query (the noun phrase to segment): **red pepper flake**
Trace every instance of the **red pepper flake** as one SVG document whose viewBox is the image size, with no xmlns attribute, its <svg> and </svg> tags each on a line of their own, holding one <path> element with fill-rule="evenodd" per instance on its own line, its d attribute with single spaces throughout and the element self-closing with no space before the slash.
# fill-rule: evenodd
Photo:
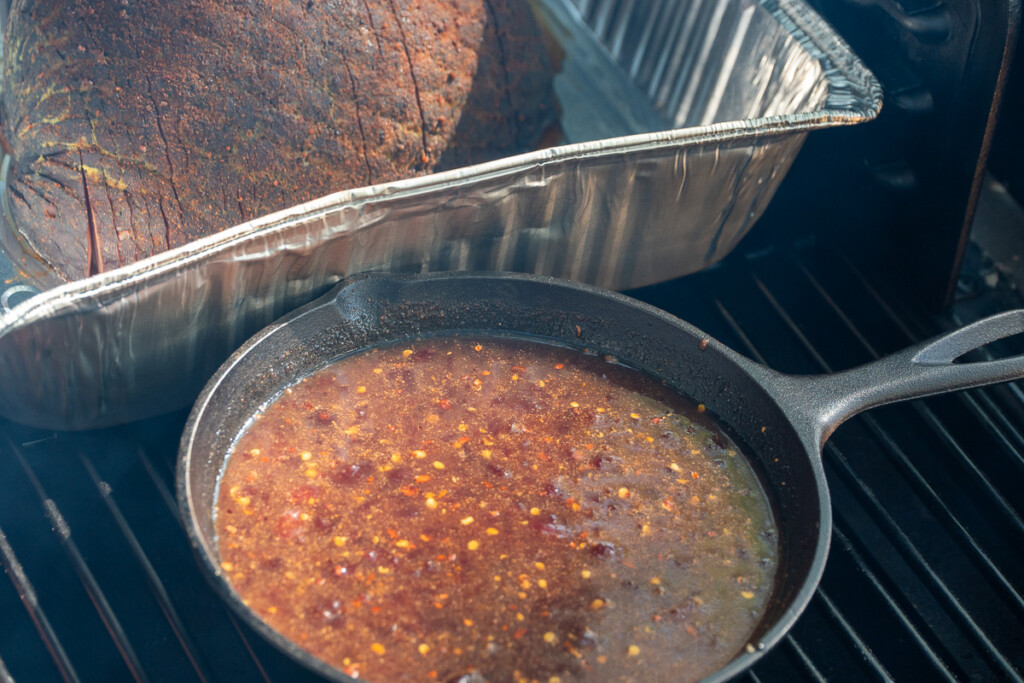
<svg viewBox="0 0 1024 683">
<path fill-rule="evenodd" d="M 418 490 L 414 487 L 407 485 L 400 488 L 400 492 L 409 497 L 414 497 L 418 494 Z"/>
<path fill-rule="evenodd" d="M 386 528 L 386 532 L 392 539 L 396 539 L 398 538 L 398 534 L 397 530 L 389 528 L 387 530 Z"/>
<path fill-rule="evenodd" d="M 709 344 L 709 339 L 704 338 L 700 341 L 698 346 L 701 351 L 706 350 Z"/>
<path fill-rule="evenodd" d="M 554 369 L 559 370 L 565 369 L 564 368 L 564 364 L 562 363 L 558 363 L 554 365 Z"/>
<path fill-rule="evenodd" d="M 526 628 L 520 628 L 513 634 L 513 638 L 517 640 L 521 638 L 526 634 L 527 630 Z"/>
<path fill-rule="evenodd" d="M 442 409 L 446 410 L 450 409 L 450 404 L 449 400 L 445 399 L 441 399 L 437 402 Z"/>
</svg>

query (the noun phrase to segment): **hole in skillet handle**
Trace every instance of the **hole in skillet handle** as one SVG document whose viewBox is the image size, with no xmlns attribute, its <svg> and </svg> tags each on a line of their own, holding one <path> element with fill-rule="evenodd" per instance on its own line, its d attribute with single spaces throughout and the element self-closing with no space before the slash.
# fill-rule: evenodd
<svg viewBox="0 0 1024 683">
<path fill-rule="evenodd" d="M 1024 355 L 1024 311 L 1015 310 L 987 318 L 952 333 L 919 354 L 916 360 L 926 364 L 951 363 L 955 365 L 963 365 L 1010 358 Z"/>
<path fill-rule="evenodd" d="M 1011 340 L 1016 336 L 1024 333 L 1024 309 L 1009 311 L 986 318 L 941 336 L 923 345 L 914 356 L 913 363 L 931 366 L 952 364 L 961 365 L 972 363 L 981 363 L 1020 355 L 1024 350 L 1024 339 Z"/>
<path fill-rule="evenodd" d="M 847 419 L 866 410 L 886 404 L 1015 380 L 1024 379 L 1024 355 L 992 359 L 970 360 L 967 355 L 994 343 L 1024 332 L 1024 309 L 1017 309 L 992 316 L 859 367 L 830 375 L 789 378 L 806 397 L 793 413 L 800 420 L 814 422 L 819 446 Z M 788 395 L 779 395 L 783 403 L 800 403 L 790 400 Z"/>
</svg>

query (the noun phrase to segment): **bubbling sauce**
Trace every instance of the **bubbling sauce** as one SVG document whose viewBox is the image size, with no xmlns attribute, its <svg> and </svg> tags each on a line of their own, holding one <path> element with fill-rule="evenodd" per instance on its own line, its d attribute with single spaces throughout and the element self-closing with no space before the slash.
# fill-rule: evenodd
<svg viewBox="0 0 1024 683">
<path fill-rule="evenodd" d="M 261 411 L 237 441 L 221 479 L 216 516 L 221 566 L 244 602 L 279 633 L 349 675 L 376 681 L 457 681 L 694 680 L 718 670 L 745 648 L 771 594 L 778 544 L 769 504 L 755 476 L 734 443 L 696 406 L 638 371 L 577 350 L 517 338 L 425 338 L 345 357 L 293 385 Z"/>
</svg>

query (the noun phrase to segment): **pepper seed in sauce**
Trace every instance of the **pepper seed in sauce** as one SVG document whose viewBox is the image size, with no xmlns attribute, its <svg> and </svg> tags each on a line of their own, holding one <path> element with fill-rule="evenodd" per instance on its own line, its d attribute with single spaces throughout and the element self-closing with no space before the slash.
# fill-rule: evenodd
<svg viewBox="0 0 1024 683">
<path fill-rule="evenodd" d="M 427 338 L 348 356 L 303 379 L 266 406 L 237 440 L 219 486 L 216 517 L 221 565 L 244 602 L 279 633 L 341 670 L 372 681 L 425 680 L 453 681 L 471 673 L 485 680 L 696 680 L 718 669 L 744 649 L 763 612 L 773 581 L 777 552 L 774 524 L 765 495 L 737 448 L 697 406 L 635 370 L 577 350 L 518 339 Z"/>
</svg>

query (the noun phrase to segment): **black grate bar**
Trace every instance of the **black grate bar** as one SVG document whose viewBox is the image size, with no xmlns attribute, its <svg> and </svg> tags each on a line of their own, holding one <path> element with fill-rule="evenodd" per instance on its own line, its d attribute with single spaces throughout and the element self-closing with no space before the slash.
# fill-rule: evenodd
<svg viewBox="0 0 1024 683">
<path fill-rule="evenodd" d="M 189 638 L 187 630 L 178 615 L 164 585 L 113 497 L 110 485 L 102 480 L 91 461 L 79 452 L 79 458 L 96 486 L 105 505 L 128 543 L 135 558 L 143 570 L 151 592 L 158 604 L 199 679 L 206 682 L 209 678 L 200 662 L 198 650 Z"/>
<path fill-rule="evenodd" d="M 759 277 L 751 272 L 750 276 L 755 284 L 790 330 L 798 339 L 822 370 L 829 373 L 833 372 L 833 368 L 820 354 L 789 314 Z"/>
<path fill-rule="evenodd" d="M 978 419 L 991 429 L 1003 446 L 1003 453 L 1012 458 L 1019 468 L 1024 468 L 1024 437 L 1005 414 L 991 399 L 983 389 L 970 392 L 960 392 L 960 397 L 972 415 Z M 847 269 L 870 295 L 872 299 L 911 344 L 922 341 L 922 335 L 912 331 L 905 321 L 910 315 L 901 316 L 889 305 L 878 291 L 867 281 L 862 273 L 844 255 L 839 255 L 839 259 Z M 864 345 L 875 359 L 880 356 L 863 337 L 841 309 L 826 292 L 824 288 L 805 266 L 798 253 L 794 251 L 792 255 L 800 269 L 847 327 Z M 1020 402 L 1024 403 L 1024 390 L 1014 381 L 1005 385 Z M 980 351 L 990 359 L 995 358 L 989 350 L 983 347 Z M 982 397 L 988 412 L 978 402 L 975 396 Z M 1017 526 L 1021 527 L 1021 519 L 1015 514 Z M 1016 444 L 1012 443 L 1007 433 L 1011 434 Z M 998 416 L 998 420 L 993 420 L 992 415 Z"/>
<path fill-rule="evenodd" d="M 815 597 L 820 599 L 826 609 L 827 616 L 840 627 L 846 636 L 850 638 L 854 646 L 874 670 L 879 679 L 886 681 L 893 681 L 893 677 L 882 664 L 863 640 L 857 631 L 844 617 L 823 588 L 819 586 Z"/>
<path fill-rule="evenodd" d="M 1024 599 L 956 517 L 938 494 L 925 479 L 898 445 L 871 415 L 864 415 L 860 418 L 882 445 L 890 460 L 909 480 L 916 493 L 925 501 L 931 511 L 941 517 L 945 527 L 966 549 L 997 590 L 1003 593 L 1014 610 L 1019 616 L 1024 616 Z M 845 314 L 813 274 L 809 272 L 798 258 L 794 257 L 800 269 L 816 290 L 874 359 L 880 358 L 879 354 Z M 921 411 L 922 417 L 945 442 L 960 451 L 961 460 L 973 462 L 962 450 L 932 411 L 918 402 L 913 406 Z M 974 401 L 969 392 L 961 392 L 961 399 L 973 406 L 975 415 L 994 431 L 998 431 L 986 412 Z M 1020 458 L 1016 450 L 1002 435 L 1003 443 L 1007 451 Z M 1005 508 L 1019 521 L 1010 504 L 994 492 Z M 987 478 L 979 470 L 978 475 L 991 488 Z M 917 338 L 912 334 L 908 341 L 915 342 Z"/>
<path fill-rule="evenodd" d="M 105 627 L 133 677 L 138 681 L 147 681 L 148 679 L 134 650 L 124 630 L 95 578 L 74 542 L 69 524 L 61 513 L 55 501 L 48 497 L 40 481 L 21 452 L 11 443 L 12 449 L 42 502 L 46 516 L 53 525 L 63 548 Z"/>
<path fill-rule="evenodd" d="M 847 315 L 842 308 L 813 274 L 809 271 L 800 259 L 798 254 L 794 251 L 790 255 L 800 271 L 813 286 L 815 290 L 842 322 L 847 329 L 861 344 L 873 358 L 881 358 L 880 354 Z"/>
<path fill-rule="evenodd" d="M 1022 389 L 1019 382 L 1011 382 L 1006 385 L 1007 389 L 1014 394 L 1015 400 L 1020 403 L 1024 403 L 1024 389 Z M 991 353 L 990 356 L 991 359 Z"/>
<path fill-rule="evenodd" d="M 864 504 L 867 510 L 904 557 L 932 587 L 933 593 L 944 602 L 951 614 L 983 650 L 985 655 L 997 667 L 1004 670 L 1011 677 L 1015 676 L 1014 669 L 997 647 L 992 643 L 949 588 L 885 509 L 869 487 L 855 473 L 834 443 L 828 443 L 824 450 L 841 464 L 840 471 Z M 993 497 L 998 495 L 991 483 L 963 451 L 933 413 L 919 402 L 912 402 L 912 406 L 927 420 L 929 424 L 954 450 L 984 484 L 992 490 Z M 768 300 L 770 304 L 808 351 L 825 370 L 830 371 L 829 365 L 820 355 L 772 293 L 761 280 L 752 274 L 754 282 Z M 1016 517 L 1004 499 L 999 498 L 1005 511 Z"/>
<path fill-rule="evenodd" d="M 137 454 L 147 473 L 153 482 L 159 494 L 175 519 L 184 530 L 184 526 L 176 500 L 171 492 L 166 480 L 158 473 L 148 454 L 143 447 L 137 448 Z"/>
<path fill-rule="evenodd" d="M 78 683 L 79 678 L 57 635 L 40 605 L 35 591 L 22 566 L 18 560 L 2 529 L 0 529 L 0 553 L 6 573 L 10 577 L 25 608 L 62 678 L 66 683 Z"/>
<path fill-rule="evenodd" d="M 139 447 L 138 456 L 164 502 L 177 522 L 184 530 L 184 523 L 181 517 L 178 505 L 169 488 L 166 480 L 161 477 L 145 449 Z M 246 651 L 261 677 L 267 683 L 272 683 L 264 667 L 245 634 L 240 627 L 233 614 L 226 612 L 227 617 L 234 630 L 237 634 Z"/>
<path fill-rule="evenodd" d="M 117 617 L 71 536 L 69 526 L 52 499 L 46 497 L 43 501 L 45 514 L 57 530 L 62 544 L 87 594 L 133 677 L 137 681 L 143 682 L 148 680 L 143 670 L 140 662 Z"/>
<path fill-rule="evenodd" d="M 736 335 L 747 342 L 753 358 L 759 362 L 765 363 L 765 359 L 749 341 L 749 338 L 738 323 L 721 302 L 716 300 L 719 310 Z M 882 591 L 887 603 L 897 610 L 903 622 L 911 631 L 918 642 L 925 646 L 930 658 L 941 661 L 930 647 L 928 647 L 918 633 L 916 628 L 912 625 L 888 594 Z M 778 311 L 796 332 L 810 352 L 820 358 L 804 335 L 797 330 L 789 317 L 777 304 L 766 289 L 763 289 L 766 295 L 771 298 Z M 934 573 L 927 565 L 927 563 L 923 563 L 929 573 L 938 581 L 938 577 L 934 577 Z M 882 590 L 880 585 L 877 581 L 877 577 L 872 576 L 872 580 L 879 589 Z M 826 450 L 832 450 L 834 447 L 831 443 L 826 445 Z M 826 367 L 829 365 L 821 358 L 820 363 Z M 870 500 L 877 506 L 878 502 L 872 496 Z M 942 670 L 948 672 L 948 668 L 943 665 Z M 882 510 L 881 515 L 889 516 Z M 858 486 L 863 486 L 859 480 L 857 482 Z M 965 613 L 963 616 L 969 620 L 970 619 Z M 859 564 L 863 564 L 863 560 L 859 560 Z M 917 549 L 912 549 L 915 554 Z M 855 479 L 857 475 L 853 475 Z M 977 628 L 976 624 L 973 625 Z"/>
<path fill-rule="evenodd" d="M 722 302 L 717 297 L 714 301 L 718 311 L 732 331 L 743 343 L 746 346 L 751 358 L 759 363 L 767 365 L 765 358 Z"/>
<path fill-rule="evenodd" d="M 942 499 L 913 464 L 903 450 L 887 432 L 871 416 L 862 416 L 863 423 L 901 473 L 908 477 L 908 481 L 918 494 L 927 504 L 931 512 L 941 518 L 947 531 L 965 548 L 978 567 L 989 579 L 991 585 L 1006 598 L 1008 606 L 1024 618 L 1024 598 L 958 520 Z"/>
<path fill-rule="evenodd" d="M 745 678 L 751 683 L 761 683 L 761 681 L 753 669 L 748 669 Z"/>
<path fill-rule="evenodd" d="M 928 582 L 936 596 L 940 598 L 969 635 L 983 648 L 985 654 L 995 666 L 1005 671 L 1010 677 L 1015 678 L 1016 674 L 1012 666 L 998 649 L 989 639 L 952 592 L 883 507 L 869 487 L 861 481 L 842 457 L 835 445 L 830 443 L 825 449 L 844 465 L 841 469 L 853 483 L 853 489 L 861 494 L 860 498 L 869 512 L 903 556 Z M 828 372 L 831 368 L 766 285 L 752 272 L 750 276 L 777 314 L 820 366 Z M 967 455 L 953 442 L 952 438 L 930 410 L 924 409 L 933 419 L 930 425 L 959 451 L 960 457 L 976 470 L 981 481 L 991 487 L 991 482 L 976 468 Z M 921 402 L 912 402 L 915 408 L 922 410 Z M 1003 508 L 1013 514 L 1003 499 Z"/>
<path fill-rule="evenodd" d="M 1016 529 L 1019 535 L 1024 536 L 1024 521 L 1009 502 L 995 487 L 989 479 L 955 439 L 931 409 L 919 402 L 913 402 L 912 406 L 926 423 L 951 449 L 956 458 L 974 477 L 977 482 L 981 484 L 990 502 L 997 503 L 996 508 Z"/>
<path fill-rule="evenodd" d="M 809 678 L 820 683 L 827 683 L 827 679 L 819 670 L 793 635 L 790 633 L 785 638 L 783 642 L 792 650 L 800 664 L 806 669 Z"/>
<path fill-rule="evenodd" d="M 930 408 L 920 401 L 914 401 L 909 404 L 945 443 L 950 447 L 957 460 L 970 472 L 992 502 L 997 503 L 997 510 L 1024 536 L 1024 522 L 1005 498 L 994 486 L 991 481 L 978 467 L 943 425 Z M 825 372 L 832 372 L 832 368 L 818 352 L 765 284 L 751 272 L 751 277 L 777 313 Z M 857 332 L 854 328 L 851 332 Z"/>
<path fill-rule="evenodd" d="M 246 636 L 243 632 L 233 614 L 228 613 L 227 617 L 257 669 L 265 683 L 272 683 L 268 675 Z"/>
<path fill-rule="evenodd" d="M 906 339 L 915 341 L 920 340 L 920 335 L 915 334 L 905 321 L 904 317 L 899 315 L 873 284 L 867 278 L 864 274 L 849 258 L 846 254 L 836 251 L 833 255 L 843 264 L 848 272 L 856 279 L 858 284 L 870 297 L 874 304 L 878 306 L 895 326 L 903 333 Z M 805 269 L 801 261 L 801 268 Z"/>
<path fill-rule="evenodd" d="M 1024 522 L 1005 498 L 999 494 L 988 478 L 956 443 L 943 427 L 938 433 L 948 444 L 953 445 L 956 458 L 969 468 L 992 498 L 999 503 L 1019 531 L 1024 531 Z M 899 315 L 866 280 L 858 268 L 841 255 L 840 259 L 857 280 L 889 317 L 891 322 L 902 332 L 908 343 L 912 344 L 922 341 L 922 335 L 914 333 L 904 322 L 904 316 Z M 961 398 L 972 415 L 990 427 L 1004 447 L 1001 451 L 1015 461 L 1019 467 L 1024 467 L 1024 457 L 1019 449 L 1009 440 L 1004 431 L 995 428 L 995 424 L 975 400 L 969 392 L 962 392 Z M 879 358 L 880 354 L 866 341 L 837 303 L 828 294 L 812 273 L 808 270 L 796 252 L 791 253 L 808 280 L 833 311 L 840 317 L 847 328 L 864 346 L 873 358 Z M 940 424 L 933 412 L 924 403 L 915 403 L 915 410 L 926 411 L 922 415 L 930 425 Z M 1010 420 L 988 399 L 992 412 L 999 415 L 1001 424 L 1010 425 Z M 1024 402 L 1024 393 L 1016 383 L 1009 383 L 1009 387 L 1015 392 L 1020 400 Z M 1024 437 L 1015 429 L 1011 428 L 1012 433 L 1016 435 L 1018 443 L 1024 444 Z M 990 358 L 992 353 L 982 349 Z"/>
<path fill-rule="evenodd" d="M 912 623 L 910 618 L 880 579 L 840 526 L 836 523 L 833 527 L 832 533 L 833 539 L 837 540 L 842 548 L 857 566 L 858 570 L 866 577 L 907 633 L 926 656 L 935 669 L 937 673 L 941 673 L 946 680 L 953 681 L 957 679 L 944 660 L 923 636 L 918 628 Z"/>
<path fill-rule="evenodd" d="M 979 391 L 975 392 L 964 392 L 963 396 L 978 417 L 986 426 L 989 431 L 997 436 L 1000 442 L 1004 444 L 1005 449 L 1016 462 L 1019 468 L 1024 469 L 1024 436 L 1012 423 L 1006 414 L 992 399 L 987 392 Z M 1007 387 L 1016 388 L 1016 383 L 1009 383 Z M 1024 403 L 1024 395 L 1020 398 Z"/>
<path fill-rule="evenodd" d="M 1001 669 L 1011 678 L 1016 678 L 1016 673 L 1012 665 L 973 618 L 900 527 L 884 508 L 871 489 L 859 478 L 842 453 L 833 443 L 827 443 L 825 449 L 834 465 L 838 465 L 837 471 L 861 502 L 864 508 L 898 550 L 901 556 L 929 586 L 933 595 L 945 605 L 947 613 L 956 620 L 994 666 Z"/>
</svg>

